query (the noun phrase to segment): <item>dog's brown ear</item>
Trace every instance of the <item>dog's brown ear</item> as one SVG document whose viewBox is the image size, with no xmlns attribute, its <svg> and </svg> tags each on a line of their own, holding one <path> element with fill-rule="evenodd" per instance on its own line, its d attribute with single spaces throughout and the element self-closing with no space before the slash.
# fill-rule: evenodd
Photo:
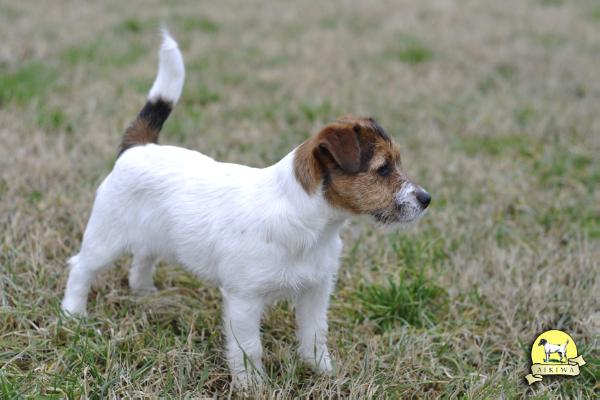
<svg viewBox="0 0 600 400">
<path fill-rule="evenodd" d="M 317 151 L 322 154 L 324 152 L 329 153 L 335 162 L 344 172 L 352 174 L 360 171 L 361 161 L 361 155 L 360 144 L 357 135 L 357 130 L 348 125 L 340 124 L 332 124 L 325 127 L 318 135 L 318 140 Z"/>
</svg>

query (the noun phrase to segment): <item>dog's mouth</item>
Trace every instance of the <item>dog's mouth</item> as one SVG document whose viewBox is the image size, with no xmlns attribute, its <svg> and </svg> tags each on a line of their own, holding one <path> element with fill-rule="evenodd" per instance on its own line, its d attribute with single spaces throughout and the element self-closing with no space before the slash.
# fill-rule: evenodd
<svg viewBox="0 0 600 400">
<path fill-rule="evenodd" d="M 408 224 L 416 221 L 424 214 L 426 209 L 421 207 L 416 206 L 410 202 L 403 202 L 390 209 L 377 210 L 371 214 L 377 222 L 383 225 L 404 224 Z"/>
</svg>

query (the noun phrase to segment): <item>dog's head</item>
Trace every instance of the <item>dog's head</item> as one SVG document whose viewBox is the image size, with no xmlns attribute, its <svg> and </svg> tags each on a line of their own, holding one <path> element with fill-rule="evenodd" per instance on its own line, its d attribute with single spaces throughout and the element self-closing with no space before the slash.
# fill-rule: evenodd
<svg viewBox="0 0 600 400">
<path fill-rule="evenodd" d="M 302 144 L 296 151 L 294 165 L 296 177 L 308 194 L 314 194 L 321 186 L 325 197 L 332 206 L 357 214 L 367 214 L 372 216 L 379 222 L 385 224 L 412 222 L 421 216 L 431 201 L 430 195 L 421 187 L 410 180 L 405 174 L 401 167 L 399 147 L 372 118 L 345 116 L 328 125 L 317 134 Z"/>
<path fill-rule="evenodd" d="M 547 340 L 542 338 L 542 340 L 541 338 L 538 344 L 538 346 L 544 346 L 547 342 Z"/>
</svg>

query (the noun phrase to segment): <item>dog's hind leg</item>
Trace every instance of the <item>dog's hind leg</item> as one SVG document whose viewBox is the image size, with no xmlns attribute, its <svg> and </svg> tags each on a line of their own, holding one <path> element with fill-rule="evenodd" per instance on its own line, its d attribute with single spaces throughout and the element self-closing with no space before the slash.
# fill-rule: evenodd
<svg viewBox="0 0 600 400">
<path fill-rule="evenodd" d="M 104 269 L 111 266 L 113 261 L 121 254 L 117 252 L 106 253 L 101 256 L 97 253 L 92 254 L 84 250 L 69 260 L 70 271 L 61 308 L 68 313 L 84 315 L 86 311 L 87 297 L 91 286 L 98 273 Z"/>
<path fill-rule="evenodd" d="M 93 211 L 84 235 L 80 253 L 69 260 L 70 270 L 63 300 L 61 306 L 64 311 L 73 314 L 85 314 L 88 293 L 95 278 L 101 271 L 112 266 L 113 261 L 124 253 L 124 241 L 116 227 L 103 223 L 107 220 L 101 218 Z"/>
<path fill-rule="evenodd" d="M 151 293 L 156 291 L 156 287 L 154 286 L 153 275 L 156 264 L 156 257 L 145 255 L 139 254 L 134 254 L 134 256 L 131 268 L 129 272 L 129 284 L 130 288 L 134 293 L 138 294 Z"/>
</svg>

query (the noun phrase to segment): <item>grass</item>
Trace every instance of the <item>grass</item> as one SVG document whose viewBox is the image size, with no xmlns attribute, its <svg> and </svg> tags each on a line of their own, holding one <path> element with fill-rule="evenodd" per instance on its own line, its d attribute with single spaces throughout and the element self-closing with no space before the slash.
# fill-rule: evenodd
<svg viewBox="0 0 600 400">
<path fill-rule="evenodd" d="M 388 55 L 393 58 L 395 58 L 407 64 L 418 64 L 423 63 L 429 60 L 433 57 L 433 51 L 419 40 L 415 38 L 407 36 L 401 36 L 390 50 L 388 50 Z"/>
<path fill-rule="evenodd" d="M 40 62 L 36 61 L 19 67 L 13 71 L 4 69 L 0 71 L 0 105 L 12 102 L 21 104 L 29 102 L 42 96 L 51 86 L 55 78 L 55 74 L 53 70 Z"/>
<path fill-rule="evenodd" d="M 438 309 L 439 304 L 434 303 L 436 299 L 444 293 L 443 289 L 432 284 L 426 276 L 420 274 L 414 278 L 401 277 L 397 282 L 390 280 L 387 285 L 372 284 L 358 289 L 357 295 L 364 310 L 364 318 L 374 321 L 379 327 L 382 332 L 393 328 L 399 323 L 418 327 L 435 325 L 435 317 L 434 310 Z"/>
<path fill-rule="evenodd" d="M 74 322 L 60 314 L 59 305 L 67 274 L 64 262 L 77 251 L 97 186 L 111 169 L 121 132 L 140 109 L 155 73 L 159 23 L 165 22 L 180 42 L 188 68 L 185 93 L 164 128 L 162 142 L 194 148 L 222 160 L 264 167 L 278 160 L 300 142 L 340 114 L 352 112 L 374 116 L 400 143 L 405 170 L 433 194 L 431 209 L 417 225 L 397 232 L 385 232 L 358 217 L 342 233 L 345 245 L 339 277 L 330 312 L 330 346 L 337 368 L 332 377 L 319 377 L 297 359 L 292 306 L 284 301 L 265 314 L 263 333 L 268 386 L 254 397 L 287 398 L 594 398 L 600 390 L 599 314 L 600 182 L 597 57 L 600 40 L 597 6 L 593 1 L 466 1 L 441 7 L 430 2 L 332 4 L 256 4 L 182 1 L 170 6 L 154 0 L 140 7 L 112 0 L 77 5 L 61 0 L 50 8 L 29 1 L 0 6 L 0 97 L 0 393 L 0 398 L 184 398 L 239 396 L 231 387 L 223 356 L 220 293 L 175 266 L 161 263 L 155 275 L 159 293 L 143 297 L 132 297 L 127 287 L 127 258 L 97 280 L 90 295 L 89 318 Z M 563 329 L 573 337 L 587 362 L 578 378 L 559 377 L 526 386 L 531 340 L 546 329 Z"/>
<path fill-rule="evenodd" d="M 215 33 L 219 31 L 219 24 L 215 21 L 211 19 L 197 16 L 190 17 L 182 19 L 182 26 L 185 30 L 192 31 L 197 30 L 201 32 L 210 34 Z"/>
<path fill-rule="evenodd" d="M 71 47 L 66 50 L 62 57 L 69 65 L 76 66 L 85 63 L 94 63 L 107 68 L 113 67 L 120 68 L 134 63 L 146 54 L 150 50 L 145 47 L 133 41 L 125 47 L 117 45 L 108 40 L 98 39 L 94 39 L 88 43 Z"/>
</svg>

